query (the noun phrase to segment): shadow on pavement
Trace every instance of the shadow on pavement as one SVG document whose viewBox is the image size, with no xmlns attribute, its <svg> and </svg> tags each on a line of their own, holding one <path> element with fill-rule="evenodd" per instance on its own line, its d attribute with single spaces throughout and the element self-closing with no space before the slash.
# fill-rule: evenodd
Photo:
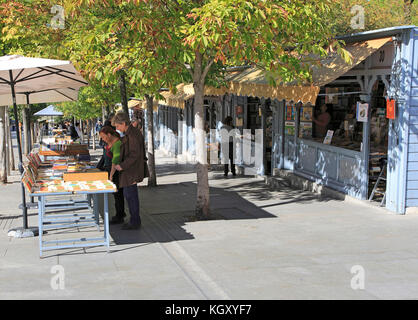
<svg viewBox="0 0 418 320">
<path fill-rule="evenodd" d="M 121 230 L 121 225 L 112 225 L 110 228 L 110 234 L 115 244 L 120 245 L 139 243 L 180 241 L 194 239 L 193 235 L 186 231 L 184 227 L 186 223 L 196 223 L 196 218 L 195 213 L 196 183 L 186 182 L 185 183 L 167 184 L 155 187 L 139 187 L 141 211 L 142 226 L 140 230 L 129 231 Z M 278 217 L 269 213 L 243 198 L 235 191 L 229 191 L 222 188 L 210 187 L 211 207 L 211 218 L 207 221 L 201 220 L 197 223 L 204 223 L 208 221 L 221 220 L 232 220 L 255 219 L 276 218 Z"/>
</svg>

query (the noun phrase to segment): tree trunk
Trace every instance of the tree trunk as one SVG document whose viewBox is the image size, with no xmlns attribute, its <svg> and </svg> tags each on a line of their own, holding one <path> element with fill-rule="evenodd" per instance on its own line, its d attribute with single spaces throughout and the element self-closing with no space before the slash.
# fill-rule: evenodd
<svg viewBox="0 0 418 320">
<path fill-rule="evenodd" d="M 89 120 L 91 121 L 91 128 L 92 138 L 92 142 L 93 150 L 96 150 L 96 123 L 93 122 L 93 120 Z"/>
<path fill-rule="evenodd" d="M 30 128 L 31 144 L 32 149 L 35 143 L 36 143 L 36 138 L 35 140 L 36 135 L 35 134 L 35 130 L 34 123 L 32 122 L 30 122 Z"/>
<path fill-rule="evenodd" d="M 90 147 L 90 130 L 91 132 L 90 120 L 86 120 L 86 128 L 87 142 L 88 150 Z"/>
<path fill-rule="evenodd" d="M 30 151 L 29 148 L 28 126 L 28 122 L 27 111 L 28 111 L 26 107 L 22 108 L 22 120 L 23 122 L 22 135 L 24 143 L 23 146 L 23 153 L 27 155 Z"/>
<path fill-rule="evenodd" d="M 7 131 L 7 135 L 9 150 L 8 149 L 9 155 L 9 168 L 14 171 L 15 169 L 16 171 L 14 157 L 14 152 L 13 147 L 11 130 L 10 125 L 10 117 L 8 108 L 6 108 L 6 112 L 7 126 L 8 130 Z"/>
<path fill-rule="evenodd" d="M 193 84 L 195 93 L 194 100 L 195 138 L 196 136 L 196 153 L 197 189 L 196 215 L 198 219 L 208 219 L 210 215 L 210 204 L 208 175 L 207 152 L 205 137 L 204 114 L 204 78 L 202 68 L 202 56 L 198 50 L 196 52 L 196 58 L 193 79 Z"/>
<path fill-rule="evenodd" d="M 102 106 L 102 124 L 104 124 L 107 117 L 106 112 L 106 107 L 104 106 Z"/>
<path fill-rule="evenodd" d="M 147 103 L 147 147 L 148 167 L 150 175 L 148 179 L 148 186 L 157 186 L 157 181 L 155 163 L 155 149 L 154 140 L 153 105 L 153 96 L 145 95 Z"/>
<path fill-rule="evenodd" d="M 411 17 L 412 5 L 412 1 L 410 0 L 404 0 L 404 11 L 405 15 L 404 16 L 406 26 L 411 24 Z"/>
<path fill-rule="evenodd" d="M 5 111 L 6 107 L 4 106 L 0 106 L 0 182 L 3 183 L 7 183 L 7 166 L 6 145 L 7 137 L 6 134 L 6 113 Z"/>
<path fill-rule="evenodd" d="M 125 76 L 125 72 L 121 71 L 120 75 L 119 76 L 119 83 L 121 99 L 123 110 L 125 112 L 129 115 L 129 112 L 127 98 L 126 85 Z"/>
<path fill-rule="evenodd" d="M 83 120 L 81 119 L 79 120 L 80 126 L 79 125 L 80 131 L 80 135 L 81 133 L 80 139 L 80 143 L 83 144 L 84 142 L 83 126 Z"/>
</svg>

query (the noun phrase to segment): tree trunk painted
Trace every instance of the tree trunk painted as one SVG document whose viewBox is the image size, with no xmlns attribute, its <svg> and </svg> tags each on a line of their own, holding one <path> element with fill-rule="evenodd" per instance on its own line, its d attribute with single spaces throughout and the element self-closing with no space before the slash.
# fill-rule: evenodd
<svg viewBox="0 0 418 320">
<path fill-rule="evenodd" d="M 204 80 L 202 66 L 202 56 L 197 49 L 193 80 L 193 84 L 195 93 L 194 100 L 195 138 L 196 136 L 196 153 L 197 189 L 196 214 L 198 219 L 208 219 L 210 215 L 210 208 L 209 189 L 208 174 L 207 153 L 205 137 L 204 114 Z"/>
<path fill-rule="evenodd" d="M 120 74 L 119 79 L 119 83 L 121 99 L 123 110 L 125 112 L 129 115 L 129 112 L 127 99 L 126 84 L 125 77 L 125 73 L 122 71 Z"/>
<path fill-rule="evenodd" d="M 7 166 L 6 145 L 7 137 L 6 132 L 6 113 L 5 111 L 6 107 L 4 106 L 0 106 L 0 182 L 3 183 L 7 183 Z"/>
<path fill-rule="evenodd" d="M 150 175 L 148 179 L 148 186 L 157 186 L 157 180 L 155 164 L 155 147 L 154 143 L 153 108 L 153 96 L 145 95 L 147 103 L 147 147 L 148 167 Z"/>
</svg>

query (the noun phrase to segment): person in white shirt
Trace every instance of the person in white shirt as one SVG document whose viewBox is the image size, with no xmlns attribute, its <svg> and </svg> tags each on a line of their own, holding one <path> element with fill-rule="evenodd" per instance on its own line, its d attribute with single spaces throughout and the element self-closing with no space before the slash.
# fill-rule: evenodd
<svg viewBox="0 0 418 320">
<path fill-rule="evenodd" d="M 231 171 L 234 177 L 235 176 L 236 176 L 235 166 L 233 156 L 233 146 L 234 148 L 233 142 L 233 138 L 230 134 L 229 139 L 229 146 L 228 151 L 229 155 L 229 159 L 231 167 Z M 233 123 L 232 125 L 233 120 L 231 116 L 227 116 L 224 121 L 221 130 L 224 129 L 228 131 L 228 134 L 232 129 L 233 131 Z M 228 175 L 229 170 L 229 166 L 228 164 L 224 164 L 224 176 L 227 177 Z"/>
</svg>

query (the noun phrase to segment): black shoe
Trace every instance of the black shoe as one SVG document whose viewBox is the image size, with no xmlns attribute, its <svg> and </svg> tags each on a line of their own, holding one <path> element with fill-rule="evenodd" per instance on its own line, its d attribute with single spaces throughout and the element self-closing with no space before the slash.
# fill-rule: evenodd
<svg viewBox="0 0 418 320">
<path fill-rule="evenodd" d="M 120 224 L 124 222 L 124 218 L 119 217 L 115 216 L 111 219 L 110 224 L 112 225 L 116 224 Z"/>
<path fill-rule="evenodd" d="M 141 226 L 141 224 L 137 225 L 133 225 L 130 223 L 125 223 L 122 227 L 121 229 L 124 230 L 136 230 L 140 228 Z"/>
<path fill-rule="evenodd" d="M 227 177 L 229 175 L 226 173 L 225 172 L 224 177 Z"/>
</svg>

